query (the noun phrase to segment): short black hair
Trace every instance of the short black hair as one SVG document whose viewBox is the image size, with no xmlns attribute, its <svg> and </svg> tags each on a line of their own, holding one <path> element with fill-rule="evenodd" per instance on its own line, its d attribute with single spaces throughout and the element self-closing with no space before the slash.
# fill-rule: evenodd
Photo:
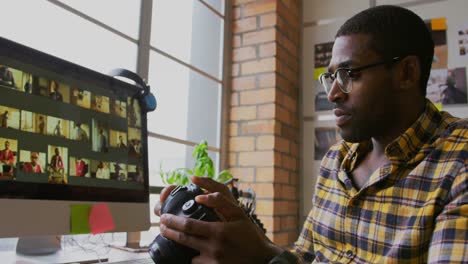
<svg viewBox="0 0 468 264">
<path fill-rule="evenodd" d="M 429 77 L 434 54 L 434 42 L 431 34 L 425 22 L 417 15 L 411 11 L 402 7 L 387 5 L 382 5 L 364 10 L 347 20 L 339 29 L 335 37 L 336 38 L 349 35 L 362 33 L 371 35 L 371 48 L 385 59 L 390 59 L 397 56 L 402 57 L 410 55 L 418 56 L 421 67 L 420 84 L 420 91 L 425 97 L 427 84 Z"/>
</svg>

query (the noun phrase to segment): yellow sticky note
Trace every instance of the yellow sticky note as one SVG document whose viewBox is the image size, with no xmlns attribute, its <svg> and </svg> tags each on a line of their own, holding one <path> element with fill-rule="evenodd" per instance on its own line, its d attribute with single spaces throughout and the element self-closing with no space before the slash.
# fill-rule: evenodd
<svg viewBox="0 0 468 264">
<path fill-rule="evenodd" d="M 434 103 L 435 107 L 440 111 L 442 111 L 442 104 L 440 103 Z"/>
<path fill-rule="evenodd" d="M 314 80 L 318 80 L 318 79 L 320 75 L 321 74 L 327 72 L 327 71 L 326 67 L 321 67 L 323 68 L 316 68 L 314 71 Z"/>
<path fill-rule="evenodd" d="M 446 30 L 447 28 L 446 22 L 446 18 L 436 18 L 431 20 L 431 29 L 434 30 Z"/>
<path fill-rule="evenodd" d="M 73 234 L 83 234 L 90 233 L 90 230 L 89 217 L 92 206 L 89 204 L 77 204 L 75 205 L 71 205 L 70 208 L 70 233 Z"/>
</svg>

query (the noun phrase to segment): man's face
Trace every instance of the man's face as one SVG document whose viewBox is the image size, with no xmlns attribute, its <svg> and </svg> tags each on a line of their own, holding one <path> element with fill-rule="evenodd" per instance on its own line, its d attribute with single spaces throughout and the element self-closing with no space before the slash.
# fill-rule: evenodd
<svg viewBox="0 0 468 264">
<path fill-rule="evenodd" d="M 334 113 L 336 117 L 336 123 L 340 130 L 341 137 L 349 142 L 359 142 L 383 135 L 388 127 L 392 122 L 392 108 L 394 93 L 392 93 L 393 81 L 393 73 L 391 69 L 382 65 L 364 70 L 355 74 L 355 75 L 349 83 L 352 87 L 351 93 L 343 93 L 340 89 L 336 80 L 328 96 L 328 100 L 335 104 Z M 384 59 L 369 47 L 370 36 L 362 33 L 339 37 L 335 40 L 328 72 L 334 73 L 336 69 L 340 67 L 349 68 L 354 68 L 382 61 Z"/>
<path fill-rule="evenodd" d="M 5 149 L 9 149 L 10 144 L 7 140 L 5 143 Z"/>
<path fill-rule="evenodd" d="M 32 165 L 36 165 L 38 160 L 38 155 L 34 154 L 32 154 L 31 157 L 31 163 Z"/>
</svg>

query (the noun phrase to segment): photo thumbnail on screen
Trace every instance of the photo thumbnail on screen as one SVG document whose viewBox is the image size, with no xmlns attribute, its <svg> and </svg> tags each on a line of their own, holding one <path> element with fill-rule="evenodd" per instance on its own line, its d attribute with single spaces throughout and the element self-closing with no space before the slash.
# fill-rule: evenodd
<svg viewBox="0 0 468 264">
<path fill-rule="evenodd" d="M 89 142 L 90 129 L 88 124 L 87 124 L 80 122 L 71 121 L 70 124 L 70 129 L 71 139 L 74 140 L 84 142 Z"/>
<path fill-rule="evenodd" d="M 23 82 L 24 81 L 23 72 L 14 68 L 10 67 L 6 65 L 0 65 L 0 86 L 3 87 L 20 91 L 24 91 Z M 26 74 L 29 75 L 31 74 Z"/>
<path fill-rule="evenodd" d="M 31 173 L 45 173 L 46 163 L 46 153 L 44 153 L 36 151 L 24 150 L 20 150 L 19 161 L 19 166 L 18 166 L 21 171 Z"/>
<path fill-rule="evenodd" d="M 127 139 L 127 133 L 125 132 L 114 130 L 111 129 L 110 132 L 110 146 L 114 148 L 123 149 L 127 150 L 126 149 L 128 148 Z"/>
<path fill-rule="evenodd" d="M 70 103 L 70 87 L 67 85 L 54 80 L 49 80 L 49 85 L 48 94 L 49 98 L 55 101 L 65 102 L 66 103 Z"/>
<path fill-rule="evenodd" d="M 110 165 L 110 178 L 113 180 L 123 181 L 127 181 L 127 165 L 123 163 L 111 162 Z"/>
<path fill-rule="evenodd" d="M 0 105 L 0 127 L 3 128 L 20 129 L 20 110 L 15 108 Z"/>
<path fill-rule="evenodd" d="M 21 111 L 21 120 L 20 124 L 21 126 L 21 130 L 23 131 L 40 134 L 46 134 L 46 129 L 47 117 L 44 115 L 28 111 L 22 110 Z"/>
<path fill-rule="evenodd" d="M 75 157 L 71 156 L 70 159 L 70 176 L 85 177 L 91 177 L 90 164 L 90 160 L 79 157 Z"/>
<path fill-rule="evenodd" d="M 117 116 L 122 118 L 126 118 L 127 114 L 127 111 L 126 102 L 120 100 L 114 99 L 116 100 L 112 100 L 111 109 L 113 114 Z"/>
<path fill-rule="evenodd" d="M 142 153 L 141 152 L 141 130 L 139 129 L 129 127 L 128 130 L 128 140 L 129 146 L 128 155 L 131 157 L 140 157 Z"/>
<path fill-rule="evenodd" d="M 109 180 L 110 178 L 110 173 L 109 162 L 103 161 L 92 160 L 91 163 L 91 177 L 94 178 L 106 180 Z"/>
<path fill-rule="evenodd" d="M 127 100 L 128 104 L 127 110 L 128 120 L 128 125 L 132 127 L 136 127 L 141 128 L 141 109 L 138 100 L 129 97 Z"/>
<path fill-rule="evenodd" d="M 67 120 L 51 116 L 47 116 L 47 134 L 49 135 L 58 137 L 63 138 L 70 139 L 69 126 L 69 121 Z"/>
<path fill-rule="evenodd" d="M 14 139 L 4 138 L 0 138 L 0 179 L 12 179 L 15 177 L 18 146 L 18 141 Z"/>
<path fill-rule="evenodd" d="M 83 108 L 88 109 L 92 108 L 91 107 L 91 92 L 83 89 L 76 88 L 72 88 L 71 97 L 71 104 L 76 105 Z"/>
<path fill-rule="evenodd" d="M 47 165 L 47 171 L 49 178 L 49 183 L 64 184 L 68 184 L 68 149 L 67 147 L 48 145 L 48 152 L 49 162 Z"/>
<path fill-rule="evenodd" d="M 144 181 L 143 172 L 141 168 L 143 167 L 140 165 L 130 165 L 129 163 L 128 168 L 128 181 L 131 181 L 143 183 Z"/>
<path fill-rule="evenodd" d="M 109 149 L 109 131 L 108 126 L 101 122 L 95 119 L 92 119 L 92 150 L 98 152 L 106 153 Z"/>
<path fill-rule="evenodd" d="M 92 94 L 91 101 L 91 109 L 99 112 L 106 113 L 110 113 L 110 106 L 109 97 L 95 94 Z"/>
</svg>

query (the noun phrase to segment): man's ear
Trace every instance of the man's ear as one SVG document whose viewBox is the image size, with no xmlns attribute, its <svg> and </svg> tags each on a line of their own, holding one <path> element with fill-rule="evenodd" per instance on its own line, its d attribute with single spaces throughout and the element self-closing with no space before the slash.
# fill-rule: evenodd
<svg viewBox="0 0 468 264">
<path fill-rule="evenodd" d="M 400 61 L 399 66 L 398 78 L 399 78 L 400 87 L 399 87 L 401 91 L 407 91 L 410 89 L 419 89 L 420 77 L 421 71 L 421 67 L 420 62 L 417 56 L 410 55 L 405 57 Z"/>
</svg>

